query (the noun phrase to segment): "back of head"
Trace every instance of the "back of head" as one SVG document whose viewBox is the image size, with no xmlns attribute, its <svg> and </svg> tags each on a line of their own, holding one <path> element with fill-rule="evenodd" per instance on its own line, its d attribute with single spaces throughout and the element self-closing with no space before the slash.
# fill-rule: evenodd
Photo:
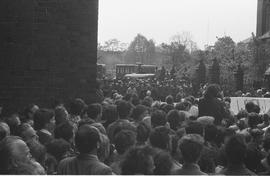
<svg viewBox="0 0 270 176">
<path fill-rule="evenodd" d="M 102 106 L 100 104 L 96 103 L 88 105 L 85 111 L 85 113 L 88 115 L 86 116 L 95 120 L 97 120 L 98 116 L 101 114 L 102 110 Z"/>
<path fill-rule="evenodd" d="M 166 123 L 167 122 L 166 117 L 166 113 L 164 111 L 160 110 L 158 110 L 154 111 L 151 115 L 151 124 L 153 128 L 157 127 L 158 126 L 164 126 Z"/>
<path fill-rule="evenodd" d="M 117 105 L 117 111 L 120 119 L 127 119 L 129 115 L 131 110 L 131 106 L 127 101 L 121 100 Z"/>
<path fill-rule="evenodd" d="M 179 148 L 181 152 L 185 163 L 197 163 L 201 155 L 201 153 L 203 149 L 203 145 L 204 141 L 202 137 L 200 135 L 196 134 L 189 134 L 184 136 L 180 139 L 180 141 Z"/>
<path fill-rule="evenodd" d="M 35 140 L 28 140 L 27 142 L 27 146 L 29 147 L 31 155 L 33 156 L 35 160 L 41 164 L 43 167 L 45 164 L 46 154 L 46 150 L 45 146 L 42 145 L 39 141 Z"/>
<path fill-rule="evenodd" d="M 117 120 L 118 118 L 117 109 L 115 105 L 108 105 L 104 107 L 103 110 L 102 116 L 102 120 L 104 120 L 108 122 L 113 122 Z"/>
<path fill-rule="evenodd" d="M 204 97 L 207 99 L 218 98 L 220 96 L 220 92 L 221 90 L 219 85 L 215 84 L 210 84 L 207 88 L 205 92 Z"/>
<path fill-rule="evenodd" d="M 242 164 L 244 161 L 246 155 L 247 149 L 246 143 L 245 142 L 245 138 L 241 135 L 234 135 L 230 138 L 229 138 L 225 145 L 225 152 L 229 163 L 232 164 Z"/>
<path fill-rule="evenodd" d="M 100 142 L 100 137 L 98 129 L 90 125 L 84 125 L 80 127 L 76 133 L 75 138 L 75 143 L 76 147 L 81 154 L 85 154 L 90 153 L 97 149 L 98 142 Z"/>
<path fill-rule="evenodd" d="M 63 159 L 70 149 L 70 147 L 71 147 L 69 143 L 63 139 L 55 139 L 53 140 L 48 144 L 46 148 L 47 148 L 47 152 L 53 156 L 55 157 L 55 158 L 58 162 Z"/>
<path fill-rule="evenodd" d="M 50 123 L 51 120 L 54 116 L 54 112 L 50 110 L 46 109 L 40 109 L 36 111 L 34 115 L 34 127 L 36 130 L 40 130 L 44 128 L 45 128 L 46 124 Z"/>
<path fill-rule="evenodd" d="M 71 102 L 70 105 L 70 114 L 75 115 L 77 116 L 81 114 L 83 110 L 86 106 L 85 102 L 81 99 L 79 98 L 77 98 Z"/>
<path fill-rule="evenodd" d="M 186 119 L 180 118 L 184 116 L 180 116 L 180 114 L 178 110 L 172 110 L 167 114 L 167 118 L 166 116 L 168 123 L 169 121 L 170 127 L 170 128 L 176 131 L 178 127 L 180 127 L 182 122 Z"/>
<path fill-rule="evenodd" d="M 153 149 L 148 146 L 138 146 L 131 148 L 127 153 L 122 163 L 121 168 L 121 174 L 126 175 L 131 175 L 142 174 L 146 175 L 153 174 L 154 165 L 152 157 L 153 155 Z"/>
<path fill-rule="evenodd" d="M 168 95 L 165 100 L 166 103 L 169 104 L 173 104 L 174 102 L 172 95 Z"/>
<path fill-rule="evenodd" d="M 170 143 L 169 129 L 165 128 L 167 127 L 161 126 L 157 126 L 159 127 L 154 128 L 152 132 L 150 134 L 150 142 L 153 147 L 159 148 L 164 150 L 168 150 L 170 145 L 169 143 Z"/>
<path fill-rule="evenodd" d="M 202 136 L 203 136 L 203 126 L 200 122 L 192 121 L 189 123 L 188 124 L 186 128 L 185 127 L 186 133 L 187 134 L 198 134 Z"/>
<path fill-rule="evenodd" d="M 140 122 L 138 126 L 137 127 L 137 142 L 143 144 L 148 140 L 150 133 L 151 130 L 150 127 L 143 122 Z"/>
<path fill-rule="evenodd" d="M 175 107 L 177 110 L 182 111 L 189 111 L 191 106 L 191 103 L 189 101 L 185 101 L 183 102 L 177 103 Z"/>
<path fill-rule="evenodd" d="M 260 121 L 259 115 L 258 114 L 253 112 L 254 113 L 249 113 L 248 116 L 248 124 L 250 128 L 256 128 Z"/>
<path fill-rule="evenodd" d="M 131 117 L 136 121 L 140 121 L 144 118 L 143 117 L 142 115 L 148 111 L 147 107 L 143 105 L 138 105 L 132 110 Z"/>
<path fill-rule="evenodd" d="M 157 154 L 155 154 L 154 159 L 155 166 L 154 173 L 152 174 L 157 175 L 169 175 L 171 174 L 171 170 L 173 165 L 173 162 L 171 157 L 169 153 L 162 150 L 159 150 Z"/>
<path fill-rule="evenodd" d="M 167 113 L 172 110 L 174 109 L 174 108 L 173 104 L 165 104 L 162 108 L 162 110 L 166 113 Z"/>
<path fill-rule="evenodd" d="M 123 154 L 131 147 L 134 145 L 135 145 L 136 141 L 136 135 L 133 131 L 129 130 L 121 130 L 121 131 L 117 133 L 114 140 L 115 144 L 115 148 L 118 154 L 122 155 Z"/>
<path fill-rule="evenodd" d="M 61 124 L 56 127 L 54 131 L 55 137 L 56 138 L 58 139 L 61 138 L 69 142 L 70 141 L 71 141 L 74 135 L 74 130 L 73 125 L 69 122 L 68 121 L 66 122 Z"/>
<path fill-rule="evenodd" d="M 256 104 L 254 102 L 250 101 L 246 103 L 245 108 L 248 113 L 250 113 L 255 112 Z"/>
</svg>

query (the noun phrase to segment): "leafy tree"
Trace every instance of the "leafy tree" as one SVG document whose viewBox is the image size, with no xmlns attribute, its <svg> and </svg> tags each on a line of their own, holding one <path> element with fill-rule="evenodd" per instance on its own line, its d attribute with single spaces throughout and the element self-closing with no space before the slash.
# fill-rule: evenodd
<svg viewBox="0 0 270 176">
<path fill-rule="evenodd" d="M 156 52 L 155 54 L 155 44 L 153 40 L 149 40 L 149 42 L 146 37 L 140 34 L 138 34 L 130 44 L 128 48 L 127 52 L 125 56 L 125 61 L 131 63 L 142 62 L 140 63 L 147 64 L 153 64 Z"/>
</svg>

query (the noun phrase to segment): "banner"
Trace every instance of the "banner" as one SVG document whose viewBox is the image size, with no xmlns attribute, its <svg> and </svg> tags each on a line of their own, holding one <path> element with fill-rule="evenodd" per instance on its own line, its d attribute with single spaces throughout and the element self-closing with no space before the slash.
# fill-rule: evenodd
<svg viewBox="0 0 270 176">
<path fill-rule="evenodd" d="M 259 112 L 262 113 L 267 113 L 269 111 L 270 107 L 270 98 L 265 98 L 249 97 L 230 97 L 231 99 L 231 109 L 236 115 L 240 110 L 244 110 L 245 108 L 246 103 L 251 101 L 258 105 L 259 105 L 261 111 Z"/>
</svg>

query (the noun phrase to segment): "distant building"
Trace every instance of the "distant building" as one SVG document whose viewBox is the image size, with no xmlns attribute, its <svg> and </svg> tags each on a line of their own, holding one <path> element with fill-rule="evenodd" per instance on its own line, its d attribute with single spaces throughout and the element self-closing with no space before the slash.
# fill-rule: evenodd
<svg viewBox="0 0 270 176">
<path fill-rule="evenodd" d="M 265 34 L 270 31 L 270 0 L 258 0 L 257 9 L 257 31 L 256 33 L 257 37 L 263 36 Z"/>
</svg>

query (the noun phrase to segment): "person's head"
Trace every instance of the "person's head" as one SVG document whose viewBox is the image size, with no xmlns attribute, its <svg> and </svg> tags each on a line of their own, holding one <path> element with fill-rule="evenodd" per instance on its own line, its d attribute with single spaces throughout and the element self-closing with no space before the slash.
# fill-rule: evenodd
<svg viewBox="0 0 270 176">
<path fill-rule="evenodd" d="M 264 131 L 260 129 L 256 128 L 255 129 L 251 129 L 250 132 L 251 138 L 252 136 L 252 141 L 259 145 L 261 145 L 263 141 L 263 137 Z"/>
<path fill-rule="evenodd" d="M 75 145 L 78 150 L 81 154 L 86 154 L 94 152 L 94 153 L 97 152 L 97 149 L 100 142 L 100 136 L 99 132 L 97 128 L 90 125 L 84 125 L 80 127 L 76 133 L 75 138 Z"/>
<path fill-rule="evenodd" d="M 204 137 L 205 141 L 212 142 L 214 142 L 217 136 L 218 131 L 216 126 L 214 125 L 206 125 L 205 128 L 205 132 Z"/>
<path fill-rule="evenodd" d="M 186 134 L 198 134 L 202 136 L 203 136 L 204 131 L 203 126 L 200 122 L 192 121 L 190 122 L 189 122 L 185 128 L 186 132 Z"/>
<path fill-rule="evenodd" d="M 172 95 L 168 95 L 165 100 L 166 103 L 169 104 L 173 104 L 174 103 L 173 96 Z"/>
<path fill-rule="evenodd" d="M 134 121 L 140 121 L 149 114 L 148 109 L 146 106 L 142 105 L 137 105 L 132 111 L 131 115 L 131 119 L 132 117 Z"/>
<path fill-rule="evenodd" d="M 263 122 L 265 123 L 269 123 L 270 117 L 268 114 L 263 114 Z"/>
<path fill-rule="evenodd" d="M 91 104 L 86 107 L 83 113 L 85 116 L 86 117 L 90 118 L 96 121 L 97 121 L 101 118 L 102 114 L 102 106 L 98 103 L 93 103 L 95 104 Z"/>
<path fill-rule="evenodd" d="M 37 105 L 33 104 L 29 104 L 23 111 L 24 121 L 33 120 L 34 114 L 39 108 Z"/>
<path fill-rule="evenodd" d="M 238 120 L 239 120 L 243 118 L 245 118 L 245 120 L 248 116 L 248 112 L 245 110 L 240 110 L 237 114 L 236 116 Z"/>
<path fill-rule="evenodd" d="M 70 143 L 72 143 L 74 140 L 74 129 L 73 125 L 69 122 L 68 121 L 66 122 L 61 124 L 57 126 L 56 127 L 54 131 L 55 137 L 56 139 L 60 139 L 61 138 L 65 140 Z"/>
<path fill-rule="evenodd" d="M 118 118 L 117 109 L 115 105 L 108 105 L 103 108 L 102 119 L 103 120 L 109 123 L 111 123 L 117 120 Z"/>
<path fill-rule="evenodd" d="M 225 104 L 227 109 L 230 109 L 231 99 L 230 97 L 225 97 L 223 100 Z"/>
<path fill-rule="evenodd" d="M 155 128 L 154 128 L 152 132 L 151 131 L 149 139 L 150 143 L 153 147 L 165 150 L 170 150 L 171 148 L 171 142 L 169 134 L 169 131 L 170 133 L 169 129 L 163 126 L 159 126 Z"/>
<path fill-rule="evenodd" d="M 44 146 L 37 140 L 29 140 L 26 142 L 28 147 L 29 147 L 30 153 L 35 160 L 43 166 L 45 166 L 46 154 L 46 150 L 45 146 Z"/>
<path fill-rule="evenodd" d="M 69 151 L 71 147 L 69 143 L 66 140 L 62 139 L 54 139 L 46 146 L 47 150 L 48 153 L 55 157 L 55 158 L 58 162 L 67 156 Z"/>
<path fill-rule="evenodd" d="M 116 134 L 115 137 L 114 141 L 115 143 L 115 148 L 118 154 L 122 155 L 123 154 L 131 147 L 135 145 L 136 141 L 136 135 L 133 131 L 129 130 L 122 130 Z"/>
<path fill-rule="evenodd" d="M 30 151 L 28 147 L 24 141 L 19 137 L 15 136 L 6 136 L 0 143 L 0 171 L 5 173 L 12 169 L 12 168 L 17 167 L 17 163 L 21 163 L 30 161 L 31 156 Z"/>
<path fill-rule="evenodd" d="M 53 131 L 55 125 L 55 121 L 54 112 L 50 110 L 46 109 L 40 109 L 36 111 L 34 115 L 34 128 L 37 130 L 46 129 L 51 132 Z"/>
<path fill-rule="evenodd" d="M 19 136 L 22 137 L 23 140 L 27 142 L 27 141 L 34 140 L 38 140 L 38 136 L 37 136 L 36 132 L 31 125 L 27 123 L 24 123 L 20 125 L 19 128 Z"/>
<path fill-rule="evenodd" d="M 179 148 L 183 157 L 184 162 L 187 163 L 197 163 L 201 155 L 201 153 L 203 149 L 204 140 L 203 139 L 200 135 L 196 134 L 187 134 L 180 139 L 179 144 Z"/>
<path fill-rule="evenodd" d="M 167 118 L 166 116 L 168 123 L 169 121 L 170 127 L 170 128 L 176 131 L 177 129 L 181 127 L 182 122 L 185 121 L 185 116 L 179 114 L 181 113 L 177 110 L 172 110 L 167 114 Z"/>
<path fill-rule="evenodd" d="M 207 100 L 208 99 L 216 98 L 220 97 L 220 94 L 221 90 L 219 85 L 215 84 L 210 84 L 206 89 L 204 96 Z"/>
<path fill-rule="evenodd" d="M 140 104 L 140 100 L 138 95 L 137 94 L 133 94 L 131 98 L 131 101 L 132 105 L 136 106 Z"/>
<path fill-rule="evenodd" d="M 171 170 L 173 166 L 173 162 L 171 157 L 169 153 L 162 150 L 158 150 L 154 157 L 154 161 L 155 167 L 153 174 L 156 175 L 169 175 L 171 174 Z"/>
<path fill-rule="evenodd" d="M 258 114 L 253 112 L 254 113 L 249 113 L 248 116 L 248 126 L 251 128 L 256 128 L 259 123 L 260 119 L 259 115 Z"/>
<path fill-rule="evenodd" d="M 140 122 L 137 127 L 137 137 L 136 135 L 137 143 L 140 144 L 146 144 L 144 143 L 148 140 L 150 133 L 151 129 L 148 125 L 143 122 Z"/>
<path fill-rule="evenodd" d="M 20 119 L 18 115 L 19 114 L 12 114 L 12 115 L 6 118 L 6 122 L 10 128 L 10 132 L 12 136 L 13 135 L 18 136 L 18 128 L 21 123 Z"/>
<path fill-rule="evenodd" d="M 175 101 L 177 102 L 181 102 L 182 100 L 182 93 L 180 92 L 176 94 L 176 98 Z"/>
<path fill-rule="evenodd" d="M 164 107 L 163 105 L 161 109 L 166 113 L 167 113 L 172 110 L 174 109 L 174 108 L 173 104 L 164 104 Z"/>
<path fill-rule="evenodd" d="M 176 104 L 175 109 L 176 109 L 180 111 L 189 111 L 191 107 L 192 104 L 188 101 L 182 101 L 184 102 L 180 102 Z"/>
<path fill-rule="evenodd" d="M 67 121 L 68 121 L 68 113 L 64 106 L 57 106 L 55 109 L 55 122 L 56 126 Z"/>
<path fill-rule="evenodd" d="M 86 106 L 85 102 L 81 99 L 79 98 L 77 98 L 71 102 L 70 105 L 70 113 L 71 115 L 75 115 L 77 116 L 81 115 L 81 114 L 83 110 Z"/>
<path fill-rule="evenodd" d="M 246 103 L 245 108 L 248 113 L 250 113 L 255 112 L 256 106 L 256 104 L 254 102 L 250 101 Z"/>
<path fill-rule="evenodd" d="M 152 101 L 154 101 L 150 98 L 152 97 L 146 97 L 142 100 L 141 104 L 145 106 L 150 108 L 152 105 Z"/>
<path fill-rule="evenodd" d="M 148 146 L 137 146 L 132 148 L 127 152 L 127 153 L 121 165 L 121 174 L 126 175 L 134 175 L 138 174 L 143 175 L 148 175 L 153 174 L 154 167 L 153 154 L 153 149 Z"/>
<path fill-rule="evenodd" d="M 5 138 L 5 137 L 10 135 L 10 129 L 7 123 L 3 122 L 0 122 L 0 141 Z"/>
<path fill-rule="evenodd" d="M 247 146 L 246 145 L 244 136 L 237 134 L 229 138 L 228 140 L 225 144 L 225 153 L 227 157 L 228 162 L 231 164 L 238 165 L 243 163 L 246 155 L 247 150 Z"/>
<path fill-rule="evenodd" d="M 160 110 L 158 110 L 154 111 L 151 115 L 151 124 L 153 128 L 157 127 L 158 126 L 162 126 L 166 125 L 167 120 L 166 119 L 166 113 L 164 111 Z"/>
<path fill-rule="evenodd" d="M 122 100 L 121 99 L 117 105 L 117 112 L 120 119 L 127 119 L 130 114 L 131 109 L 131 105 L 126 101 Z"/>
</svg>

